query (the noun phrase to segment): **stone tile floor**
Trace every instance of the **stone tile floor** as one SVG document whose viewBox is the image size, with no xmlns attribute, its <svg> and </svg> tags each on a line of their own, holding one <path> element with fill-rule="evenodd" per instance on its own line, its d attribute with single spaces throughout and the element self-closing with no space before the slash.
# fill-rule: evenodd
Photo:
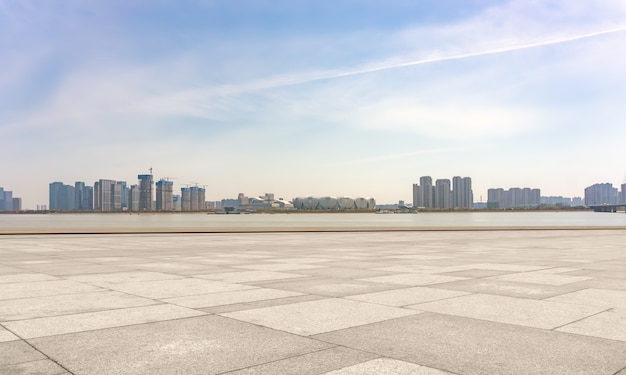
<svg viewBox="0 0 626 375">
<path fill-rule="evenodd" d="M 626 230 L 566 230 L 520 231 L 497 231 L 179 234 L 61 235 L 0 235 L 0 374 L 440 374 L 581 374 L 626 375 Z"/>
</svg>

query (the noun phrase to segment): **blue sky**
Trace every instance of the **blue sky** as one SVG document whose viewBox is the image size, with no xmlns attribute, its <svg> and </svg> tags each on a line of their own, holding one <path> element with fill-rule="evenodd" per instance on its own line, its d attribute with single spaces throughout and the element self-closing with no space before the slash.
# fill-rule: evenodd
<svg viewBox="0 0 626 375">
<path fill-rule="evenodd" d="M 622 144 L 626 138 L 626 3 L 620 0 L 420 1 L 166 1 L 0 1 L 0 185 L 22 197 L 26 208 L 47 203 L 47 184 L 53 181 L 94 183 L 99 177 L 136 182 L 136 175 L 153 166 L 155 178 L 171 176 L 178 187 L 194 181 L 207 186 L 207 199 L 216 200 L 244 193 L 253 197 L 269 191 L 287 199 L 304 195 L 372 195 L 380 203 L 411 199 L 411 185 L 424 175 L 442 178 L 472 176 L 476 201 L 491 187 L 539 187 L 544 195 L 582 196 L 584 187 L 599 182 L 623 183 L 626 165 Z"/>
</svg>

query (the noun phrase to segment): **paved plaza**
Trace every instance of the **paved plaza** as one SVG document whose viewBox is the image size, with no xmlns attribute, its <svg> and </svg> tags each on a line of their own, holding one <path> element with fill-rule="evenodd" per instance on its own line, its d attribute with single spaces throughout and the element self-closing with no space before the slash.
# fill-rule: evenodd
<svg viewBox="0 0 626 375">
<path fill-rule="evenodd" d="M 0 374 L 152 374 L 335 374 L 426 374 L 430 375 L 537 374 L 626 375 L 626 230 L 514 230 L 510 231 L 438 231 L 392 232 L 51 235 L 0 235 Z"/>
</svg>

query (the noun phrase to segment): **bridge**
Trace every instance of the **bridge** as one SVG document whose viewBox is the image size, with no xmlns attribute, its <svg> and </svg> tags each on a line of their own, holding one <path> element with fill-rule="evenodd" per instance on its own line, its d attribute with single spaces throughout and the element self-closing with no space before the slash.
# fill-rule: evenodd
<svg viewBox="0 0 626 375">
<path fill-rule="evenodd" d="M 595 213 L 596 212 L 617 212 L 620 210 L 624 210 L 622 211 L 626 212 L 626 204 L 606 204 L 602 205 L 590 205 L 589 207 L 593 209 Z"/>
</svg>

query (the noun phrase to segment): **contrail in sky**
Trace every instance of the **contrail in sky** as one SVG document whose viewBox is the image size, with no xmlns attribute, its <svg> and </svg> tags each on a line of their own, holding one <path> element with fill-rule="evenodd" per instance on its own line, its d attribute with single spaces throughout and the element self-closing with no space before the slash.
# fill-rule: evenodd
<svg viewBox="0 0 626 375">
<path fill-rule="evenodd" d="M 207 95 L 225 96 L 276 88 L 298 85 L 313 82 L 334 79 L 412 66 L 491 55 L 514 51 L 527 49 L 570 42 L 608 34 L 626 31 L 626 25 L 614 28 L 578 35 L 561 37 L 552 39 L 472 52 L 461 53 L 427 58 L 412 61 L 383 63 L 347 70 L 324 71 L 307 74 L 281 75 L 250 82 L 245 84 L 223 85 L 215 87 L 188 91 L 184 94 L 190 94 L 200 100 L 205 99 Z"/>
<path fill-rule="evenodd" d="M 469 58 L 496 54 L 538 47 L 570 42 L 612 33 L 626 31 L 626 25 L 621 27 L 590 33 L 572 36 L 557 38 L 549 40 L 529 43 L 492 49 L 488 50 L 443 56 L 424 59 L 405 62 L 393 63 L 369 67 L 338 73 L 324 77 L 317 78 L 317 80 L 336 78 L 369 73 L 385 70 L 425 64 L 430 63 Z"/>
</svg>

